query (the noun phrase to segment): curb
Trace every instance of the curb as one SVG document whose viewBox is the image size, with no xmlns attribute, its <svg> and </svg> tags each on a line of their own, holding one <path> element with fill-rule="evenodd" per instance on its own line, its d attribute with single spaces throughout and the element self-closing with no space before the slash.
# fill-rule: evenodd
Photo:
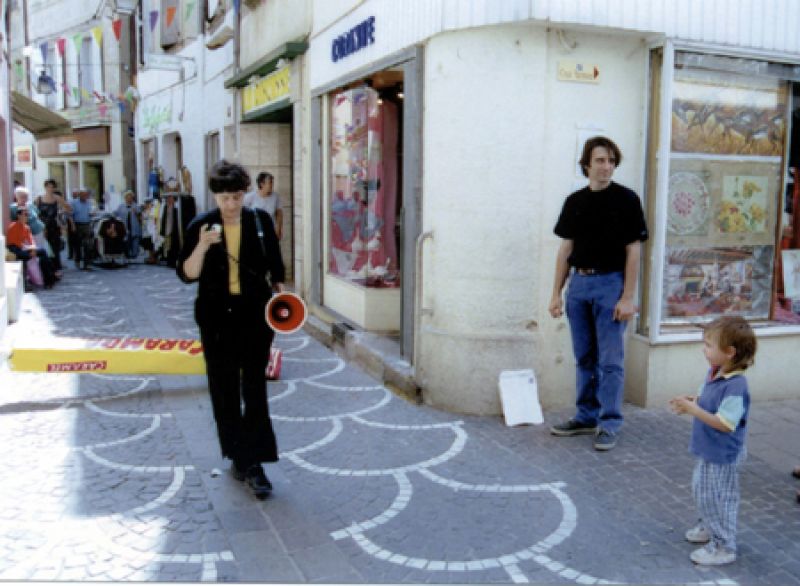
<svg viewBox="0 0 800 586">
<path fill-rule="evenodd" d="M 308 334 L 346 360 L 356 363 L 370 375 L 378 379 L 392 392 L 402 398 L 416 404 L 422 404 L 421 390 L 414 379 L 414 369 L 408 361 L 398 355 L 397 350 L 381 336 L 353 329 L 345 322 L 329 322 L 310 313 L 303 328 Z"/>
</svg>

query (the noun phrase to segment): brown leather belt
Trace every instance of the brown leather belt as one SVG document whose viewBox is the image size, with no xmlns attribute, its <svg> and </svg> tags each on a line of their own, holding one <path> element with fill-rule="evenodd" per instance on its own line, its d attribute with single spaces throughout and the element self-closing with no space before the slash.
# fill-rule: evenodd
<svg viewBox="0 0 800 586">
<path fill-rule="evenodd" d="M 615 271 L 601 269 L 587 268 L 576 268 L 575 271 L 577 274 L 586 276 L 595 275 L 601 275 L 610 273 Z"/>
</svg>

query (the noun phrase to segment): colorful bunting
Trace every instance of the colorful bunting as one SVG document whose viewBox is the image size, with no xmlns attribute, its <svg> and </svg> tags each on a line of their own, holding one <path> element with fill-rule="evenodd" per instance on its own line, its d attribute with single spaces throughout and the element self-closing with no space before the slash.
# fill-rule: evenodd
<svg viewBox="0 0 800 586">
<path fill-rule="evenodd" d="M 79 102 L 80 102 L 80 88 L 76 87 L 72 87 L 72 92 L 74 97 L 74 101 Z"/>
<path fill-rule="evenodd" d="M 77 53 L 80 54 L 83 38 L 83 33 L 78 33 L 72 37 L 73 42 Z"/>
<path fill-rule="evenodd" d="M 121 28 L 122 22 L 120 18 L 119 18 L 112 21 L 112 29 L 117 41 L 119 42 L 121 37 Z"/>
<path fill-rule="evenodd" d="M 152 10 L 150 13 L 150 18 L 149 20 L 150 28 L 151 33 L 154 29 L 158 20 L 159 12 L 156 10 Z"/>
<path fill-rule="evenodd" d="M 102 48 L 102 27 L 100 26 L 96 26 L 91 29 L 91 31 L 93 36 L 98 46 Z"/>
<path fill-rule="evenodd" d="M 64 38 L 58 38 L 56 41 L 56 45 L 58 52 L 61 57 L 63 57 L 65 52 L 66 39 Z"/>
<path fill-rule="evenodd" d="M 48 43 L 44 42 L 40 44 L 40 49 L 42 57 L 42 63 L 46 63 L 47 59 L 47 55 Z"/>
<path fill-rule="evenodd" d="M 23 70 L 22 63 L 18 61 L 17 60 L 14 64 L 15 73 L 17 78 L 21 80 L 23 77 Z"/>
<path fill-rule="evenodd" d="M 105 102 L 106 100 L 105 96 L 104 96 L 96 91 L 94 91 L 92 92 L 96 99 L 101 102 Z"/>
<path fill-rule="evenodd" d="M 186 4 L 186 8 L 184 20 L 188 20 L 195 5 L 194 1 L 189 0 Z"/>
<path fill-rule="evenodd" d="M 82 88 L 80 89 L 82 97 L 87 100 L 91 99 L 91 94 L 84 88 Z"/>
<path fill-rule="evenodd" d="M 234 8 L 236 13 L 239 13 L 241 0 L 233 0 Z"/>
<path fill-rule="evenodd" d="M 167 7 L 166 17 L 166 21 L 167 27 L 171 26 L 175 16 L 177 9 L 177 7 L 173 6 L 169 6 L 171 7 Z"/>
<path fill-rule="evenodd" d="M 104 104 L 99 104 L 98 106 L 98 110 L 101 117 L 106 117 L 107 111 L 107 106 Z"/>
</svg>

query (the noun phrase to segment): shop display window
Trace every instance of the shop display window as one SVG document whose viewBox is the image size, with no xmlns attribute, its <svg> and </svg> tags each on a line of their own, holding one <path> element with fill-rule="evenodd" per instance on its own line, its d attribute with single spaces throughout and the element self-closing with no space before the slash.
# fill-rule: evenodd
<svg viewBox="0 0 800 586">
<path fill-rule="evenodd" d="M 665 240 L 660 309 L 662 331 L 684 324 L 701 323 L 727 313 L 767 323 L 800 324 L 800 222 L 791 157 L 790 116 L 793 101 L 792 80 L 795 73 L 792 68 L 759 61 L 675 52 L 672 81 L 668 168 L 656 172 L 667 172 L 666 215 L 658 229 L 665 230 Z M 651 140 L 657 140 L 658 133 L 651 133 Z M 655 220 L 651 207 L 650 223 Z"/>
<path fill-rule="evenodd" d="M 400 286 L 400 280 L 396 221 L 398 217 L 400 185 L 399 173 L 400 107 L 396 101 L 385 99 L 379 91 L 366 84 L 333 93 L 330 98 L 330 171 L 331 179 L 328 272 L 365 287 L 395 288 Z"/>
</svg>

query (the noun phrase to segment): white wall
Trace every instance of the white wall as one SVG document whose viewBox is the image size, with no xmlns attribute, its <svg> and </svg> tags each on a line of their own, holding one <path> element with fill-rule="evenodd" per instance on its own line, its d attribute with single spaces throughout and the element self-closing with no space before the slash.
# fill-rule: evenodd
<svg viewBox="0 0 800 586">
<path fill-rule="evenodd" d="M 205 50 L 202 37 L 187 46 L 179 55 L 195 61 L 184 61 L 183 69 L 185 82 L 181 83 L 179 72 L 151 68 L 142 70 L 139 75 L 139 85 L 142 98 L 136 110 L 137 147 L 137 175 L 139 179 L 139 199 L 144 200 L 147 192 L 147 164 L 142 155 L 142 141 L 152 138 L 157 138 L 158 165 L 163 165 L 167 159 L 167 151 L 163 136 L 176 132 L 181 136 L 183 162 L 191 171 L 194 196 L 199 211 L 204 210 L 206 198 L 206 168 L 205 137 L 209 132 L 218 131 L 223 136 L 225 127 L 233 123 L 235 112 L 232 91 L 224 88 L 224 80 L 231 76 L 233 59 L 232 42 L 215 51 Z M 165 166 L 165 180 L 174 172 Z M 161 120 L 152 116 L 159 113 L 164 113 Z"/>
<path fill-rule="evenodd" d="M 579 44 L 569 53 L 555 36 L 539 26 L 502 26 L 440 34 L 429 41 L 425 53 L 423 230 L 435 233 L 424 258 L 424 306 L 433 308 L 432 317 L 423 317 L 417 373 L 429 402 L 451 410 L 484 413 L 498 413 L 497 376 L 502 369 L 534 368 L 539 379 L 540 397 L 545 405 L 569 405 L 574 399 L 574 361 L 565 319 L 552 320 L 547 312 L 558 243 L 551 231 L 566 195 L 581 181 L 575 176 L 577 128 L 592 125 L 603 129 L 621 146 L 625 159 L 615 178 L 638 191 L 641 185 L 646 50 L 641 39 L 573 32 L 569 38 Z M 602 73 L 599 85 L 557 81 L 557 61 L 566 59 L 598 65 Z"/>
<path fill-rule="evenodd" d="M 240 67 L 244 69 L 274 49 L 287 42 L 294 41 L 307 36 L 311 28 L 311 0 L 272 0 L 261 4 L 254 10 L 250 9 L 242 2 L 242 13 L 241 38 L 247 41 L 242 43 L 240 50 Z"/>
<path fill-rule="evenodd" d="M 738 47 L 765 51 L 795 60 L 800 52 L 800 3 L 795 0 L 489 0 L 405 0 L 401 2 L 386 0 L 314 0 L 314 41 L 309 51 L 309 58 L 314 65 L 310 82 L 313 90 L 352 68 L 357 68 L 377 58 L 422 42 L 443 31 L 465 29 L 505 23 L 530 23 L 536 21 L 543 25 L 566 27 L 570 25 L 615 29 L 649 36 L 670 37 L 691 42 L 716 44 L 725 50 Z M 376 43 L 335 64 L 330 59 L 330 41 L 368 16 L 376 17 Z"/>
</svg>

